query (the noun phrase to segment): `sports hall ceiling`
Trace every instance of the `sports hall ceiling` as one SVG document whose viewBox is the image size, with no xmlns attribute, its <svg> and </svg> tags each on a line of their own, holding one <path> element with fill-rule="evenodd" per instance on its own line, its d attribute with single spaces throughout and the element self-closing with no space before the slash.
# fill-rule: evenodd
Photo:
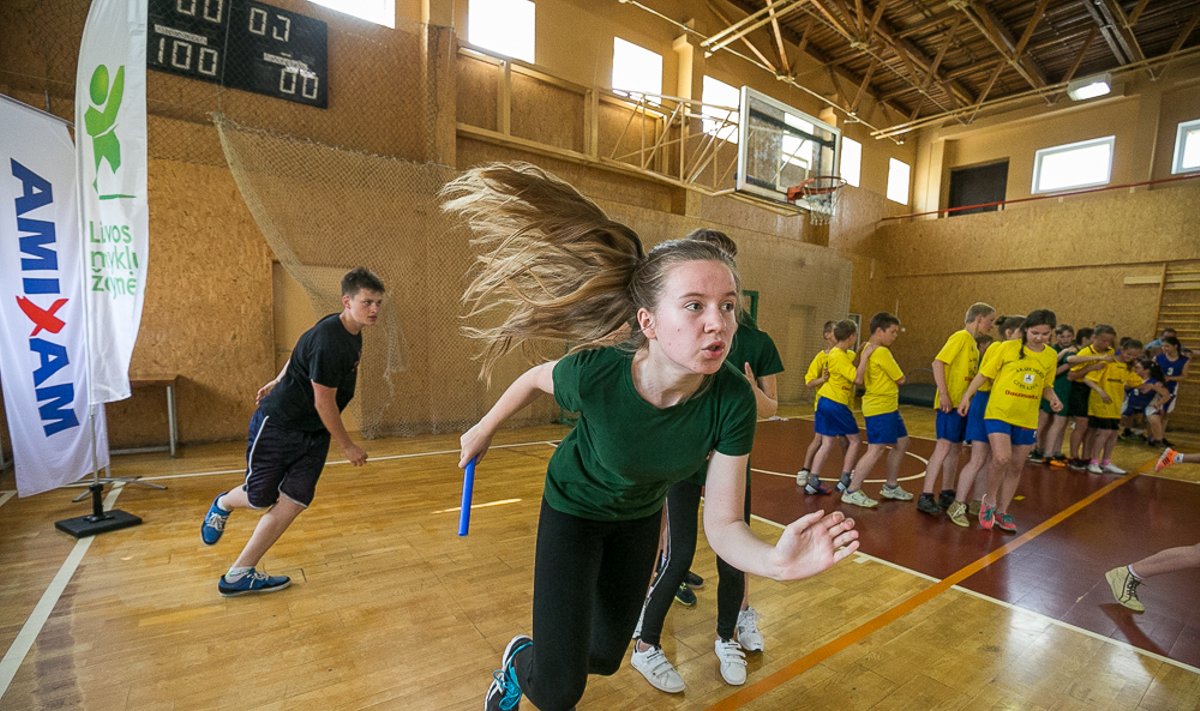
<svg viewBox="0 0 1200 711">
<path fill-rule="evenodd" d="M 946 118 L 969 122 L 979 110 L 1025 98 L 1032 102 L 1058 101 L 1070 80 L 1111 71 L 1116 85 L 1126 76 L 1157 78 L 1200 53 L 1200 0 L 788 0 L 706 0 L 709 8 L 729 26 L 705 39 L 707 49 L 723 46 L 758 60 L 781 76 L 789 76 L 810 87 L 818 84 L 810 69 L 805 77 L 794 71 L 796 46 L 823 64 L 821 85 L 833 87 L 832 101 L 851 114 L 868 102 L 886 105 L 885 117 L 874 113 L 872 124 L 909 127 Z"/>
</svg>

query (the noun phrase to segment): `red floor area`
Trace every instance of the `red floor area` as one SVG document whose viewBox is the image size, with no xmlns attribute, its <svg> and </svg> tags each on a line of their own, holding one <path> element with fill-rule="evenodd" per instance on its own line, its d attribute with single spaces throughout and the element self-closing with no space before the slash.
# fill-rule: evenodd
<svg viewBox="0 0 1200 711">
<path fill-rule="evenodd" d="M 1195 605 L 1200 584 L 1200 569 L 1158 577 L 1141 588 L 1147 611 L 1138 615 L 1114 603 L 1102 574 L 1111 567 L 1136 560 L 1166 547 L 1195 544 L 1200 538 L 1196 512 L 1200 510 L 1200 485 L 1149 477 L 1134 478 L 963 582 L 964 587 L 1193 666 L 1200 666 L 1200 608 Z M 789 478 L 754 472 L 751 507 L 756 515 L 785 524 L 812 510 L 840 508 L 858 521 L 862 552 L 941 579 L 1013 539 L 1012 535 L 977 528 L 965 529 L 918 512 L 912 502 L 883 501 L 876 510 L 841 505 L 839 496 L 808 496 Z M 1011 511 L 1023 533 L 1111 482 L 1115 478 L 1027 465 Z M 752 460 L 753 468 L 785 473 L 798 471 L 812 434 L 810 420 L 760 423 Z M 909 455 L 901 471 L 901 478 L 923 472 L 924 462 Z M 925 459 L 933 449 L 932 441 L 913 439 L 909 451 Z M 832 479 L 841 465 L 840 457 L 822 473 Z M 915 495 L 921 488 L 920 479 L 903 483 Z M 883 479 L 883 465 L 880 461 L 870 479 Z M 875 497 L 880 483 L 865 485 L 868 494 Z"/>
</svg>

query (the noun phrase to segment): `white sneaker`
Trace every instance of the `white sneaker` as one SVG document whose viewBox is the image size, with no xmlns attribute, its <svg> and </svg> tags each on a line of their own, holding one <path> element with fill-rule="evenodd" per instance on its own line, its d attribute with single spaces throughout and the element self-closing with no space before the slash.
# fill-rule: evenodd
<svg viewBox="0 0 1200 711">
<path fill-rule="evenodd" d="M 681 693 L 685 687 L 684 681 L 659 647 L 649 646 L 646 651 L 639 652 L 635 643 L 631 659 L 631 666 L 642 674 L 651 685 L 657 689 L 669 693 Z"/>
<path fill-rule="evenodd" d="M 796 485 L 800 487 L 804 487 L 807 483 L 808 479 L 810 475 L 809 471 L 805 469 L 801 469 L 796 476 Z"/>
<path fill-rule="evenodd" d="M 1102 465 L 1102 471 L 1105 473 L 1117 475 L 1123 475 L 1127 473 L 1126 470 L 1124 470 L 1111 463 Z"/>
<path fill-rule="evenodd" d="M 718 638 L 715 642 L 715 652 L 720 664 L 720 673 L 725 682 L 730 685 L 741 686 L 746 682 L 746 667 L 745 654 L 737 641 L 725 641 Z"/>
<path fill-rule="evenodd" d="M 842 503 L 868 508 L 873 508 L 878 506 L 878 502 L 868 496 L 860 489 L 856 491 L 843 493 L 841 499 Z"/>
<path fill-rule="evenodd" d="M 764 642 L 762 634 L 757 625 L 758 613 L 754 608 L 750 607 L 739 612 L 736 629 L 737 641 L 745 651 L 761 652 L 764 650 Z"/>
<path fill-rule="evenodd" d="M 882 498 L 903 501 L 909 501 L 913 499 L 913 495 L 904 489 L 898 484 L 894 487 L 890 487 L 885 484 L 882 488 L 880 494 Z"/>
<path fill-rule="evenodd" d="M 1090 464 L 1086 467 L 1088 472 L 1094 474 L 1103 474 L 1104 470 L 1097 464 Z"/>
</svg>

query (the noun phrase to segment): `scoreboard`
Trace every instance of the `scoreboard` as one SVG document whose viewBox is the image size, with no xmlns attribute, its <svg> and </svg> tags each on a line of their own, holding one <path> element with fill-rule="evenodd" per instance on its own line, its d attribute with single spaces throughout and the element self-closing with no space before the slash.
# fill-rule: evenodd
<svg viewBox="0 0 1200 711">
<path fill-rule="evenodd" d="M 252 0 L 149 0 L 147 63 L 149 68 L 322 108 L 328 106 L 327 26 L 323 21 Z"/>
</svg>

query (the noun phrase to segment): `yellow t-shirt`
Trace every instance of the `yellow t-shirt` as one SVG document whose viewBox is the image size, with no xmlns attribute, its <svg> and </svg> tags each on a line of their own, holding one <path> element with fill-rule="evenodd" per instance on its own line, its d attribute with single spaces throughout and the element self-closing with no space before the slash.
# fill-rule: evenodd
<svg viewBox="0 0 1200 711">
<path fill-rule="evenodd" d="M 821 350 L 813 358 L 804 376 L 804 382 L 807 384 L 821 377 L 827 358 L 827 351 Z M 819 403 L 819 395 L 814 398 L 814 413 Z"/>
<path fill-rule="evenodd" d="M 823 397 L 850 407 L 853 399 L 854 383 L 857 372 L 853 362 L 853 351 L 847 351 L 834 347 L 829 352 L 826 359 L 825 367 L 829 372 L 829 380 L 821 386 L 817 393 L 818 397 Z"/>
<path fill-rule="evenodd" d="M 952 334 L 934 359 L 945 363 L 944 373 L 947 390 L 953 405 L 957 406 L 977 372 L 979 364 L 979 351 L 974 337 L 965 329 Z M 935 392 L 934 409 L 940 409 L 940 392 Z"/>
<path fill-rule="evenodd" d="M 1112 419 L 1120 419 L 1126 387 L 1137 387 L 1145 381 L 1133 371 L 1128 363 L 1118 362 L 1105 363 L 1105 368 L 1088 373 L 1085 378 L 1099 384 L 1112 401 L 1105 403 L 1094 389 L 1090 391 L 1088 404 L 1088 416 Z"/>
<path fill-rule="evenodd" d="M 864 416 L 872 416 L 884 414 L 898 410 L 898 396 L 899 390 L 898 381 L 905 376 L 888 347 L 880 346 L 871 352 L 864 380 L 866 391 L 862 399 L 861 408 Z"/>
<path fill-rule="evenodd" d="M 1115 349 L 1110 348 L 1102 352 L 1096 350 L 1091 344 L 1078 351 L 1074 356 L 1081 357 L 1087 357 L 1101 355 L 1109 355 L 1115 353 Z M 1083 362 L 1072 365 L 1068 372 L 1076 372 L 1095 364 L 1094 360 L 1093 362 Z M 1096 370 L 1084 377 L 1089 377 L 1093 374 L 1102 371 Z"/>
<path fill-rule="evenodd" d="M 1048 345 L 1039 352 L 1034 352 L 1027 345 L 1022 349 L 1025 357 L 1021 357 L 1022 341 L 1010 340 L 989 348 L 979 372 L 993 381 L 992 392 L 983 418 L 1000 420 L 1015 426 L 1036 430 L 1038 423 L 1038 412 L 1044 389 L 1053 386 L 1058 354 Z"/>
<path fill-rule="evenodd" d="M 1000 347 L 1007 343 L 1020 343 L 1020 340 L 1011 340 L 1007 341 L 994 343 L 987 348 L 978 368 L 978 372 L 982 372 L 985 365 L 992 363 L 1000 355 Z M 987 392 L 991 390 L 994 383 L 986 381 L 978 388 L 978 392 Z"/>
</svg>

